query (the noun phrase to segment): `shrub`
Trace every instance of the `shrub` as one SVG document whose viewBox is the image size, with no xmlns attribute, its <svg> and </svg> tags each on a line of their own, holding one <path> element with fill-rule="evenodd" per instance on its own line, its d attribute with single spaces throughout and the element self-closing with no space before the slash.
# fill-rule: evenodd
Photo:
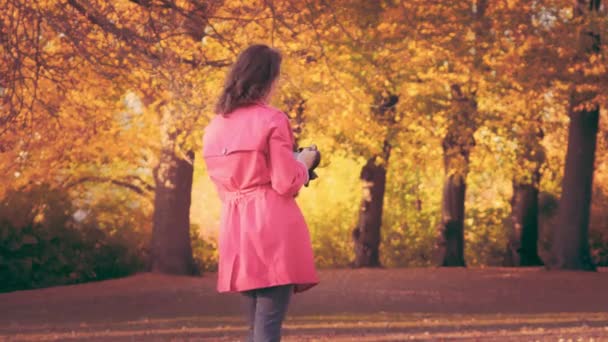
<svg viewBox="0 0 608 342">
<path fill-rule="evenodd" d="M 0 204 L 0 280 L 0 292 L 82 282 L 125 276 L 144 268 L 145 252 L 134 245 L 133 241 L 142 239 L 130 227 L 115 227 L 119 233 L 111 234 L 100 228 L 95 216 L 79 223 L 71 216 L 75 210 L 68 195 L 44 185 L 27 192 L 9 192 Z"/>
</svg>

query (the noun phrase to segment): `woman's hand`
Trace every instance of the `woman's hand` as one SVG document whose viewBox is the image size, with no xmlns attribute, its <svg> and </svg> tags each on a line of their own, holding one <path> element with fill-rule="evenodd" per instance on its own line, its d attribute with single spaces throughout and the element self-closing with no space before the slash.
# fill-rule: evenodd
<svg viewBox="0 0 608 342">
<path fill-rule="evenodd" d="M 298 153 L 297 158 L 297 160 L 305 164 L 308 169 L 309 169 L 313 166 L 318 152 L 316 150 L 316 145 L 313 150 L 313 148 L 307 148 Z"/>
</svg>

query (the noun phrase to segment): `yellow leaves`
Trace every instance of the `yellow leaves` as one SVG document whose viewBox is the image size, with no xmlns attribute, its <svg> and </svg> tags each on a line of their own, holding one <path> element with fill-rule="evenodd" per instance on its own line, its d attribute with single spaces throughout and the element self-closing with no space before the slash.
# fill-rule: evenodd
<svg viewBox="0 0 608 342">
<path fill-rule="evenodd" d="M 476 37 L 475 32 L 473 30 L 467 29 L 465 35 L 465 40 L 470 42 L 475 41 Z"/>
<path fill-rule="evenodd" d="M 398 39 L 396 36 L 399 25 L 402 25 L 402 23 L 386 21 L 384 21 L 379 24 L 376 29 L 378 33 L 378 38 L 381 39 L 393 39 L 397 38 Z"/>
<path fill-rule="evenodd" d="M 408 84 L 406 87 L 406 92 L 407 96 L 412 97 L 414 97 L 418 95 L 419 93 L 419 87 L 411 85 Z"/>
<path fill-rule="evenodd" d="M 231 60 L 241 48 L 253 42 L 271 42 L 284 51 L 284 92 L 301 95 L 306 101 L 306 114 L 311 122 L 306 134 L 317 131 L 328 137 L 341 136 L 346 145 L 355 143 L 365 153 L 378 151 L 388 129 L 370 115 L 373 94 L 388 90 L 401 95 L 396 127 L 407 130 L 397 141 L 406 151 L 408 139 L 413 136 L 421 142 L 416 149 L 429 149 L 428 145 L 437 144 L 432 135 L 442 135 L 448 123 L 445 109 L 451 83 L 475 85 L 480 112 L 500 116 L 498 131 L 508 135 L 511 128 L 524 128 L 531 112 L 551 112 L 552 119 L 561 120 L 559 99 L 531 108 L 546 88 L 534 82 L 551 82 L 552 91 L 565 93 L 572 82 L 551 80 L 549 76 L 565 71 L 574 75 L 581 70 L 584 77 L 606 75 L 606 63 L 597 55 L 590 56 L 589 61 L 578 65 L 565 64 L 572 52 L 568 36 L 561 37 L 562 31 L 536 33 L 521 19 L 530 14 L 527 4 L 513 0 L 491 4 L 494 11 L 492 39 L 484 41 L 474 34 L 469 2 L 435 3 L 412 1 L 372 3 L 345 1 L 338 6 L 314 4 L 312 10 L 298 2 L 274 2 L 279 12 L 274 21 L 268 8 L 255 1 L 230 1 L 214 7 L 202 29 L 207 35 L 203 43 L 187 35 L 181 17 L 168 9 L 144 11 L 135 2 L 123 0 L 110 2 L 90 1 L 120 29 L 129 29 L 152 40 L 157 39 L 146 23 L 154 19 L 162 42 L 142 46 L 142 50 L 159 54 L 153 65 L 146 63 L 150 57 L 131 47 L 134 42 L 123 41 L 78 17 L 73 18 L 86 46 L 98 46 L 100 52 L 91 48 L 90 52 L 98 55 L 85 56 L 57 32 L 45 36 L 44 54 L 62 57 L 48 60 L 50 68 L 64 68 L 62 76 L 75 81 L 68 86 L 71 90 L 64 95 L 52 81 L 42 81 L 40 90 L 47 101 L 57 105 L 65 132 L 57 137 L 65 148 L 70 141 L 88 145 L 88 125 L 93 125 L 101 145 L 129 137 L 140 147 L 155 150 L 157 137 L 154 132 L 160 104 L 169 102 L 183 113 L 183 123 L 196 132 L 212 113 L 210 109 L 222 85 L 225 68 L 205 66 L 205 61 Z M 144 109 L 129 108 L 143 116 L 133 119 L 139 129 L 125 130 L 111 121 L 115 114 L 124 110 L 115 103 L 129 88 L 146 104 Z M 110 83 L 90 68 L 89 57 L 97 68 L 101 63 L 110 64 L 113 77 Z M 41 0 L 31 5 L 43 11 L 59 11 L 59 1 Z M 479 71 L 472 67 L 472 48 L 486 52 L 482 57 L 484 68 Z M 58 129 L 51 120 L 41 120 L 36 128 L 43 132 Z M 187 0 L 179 0 L 176 6 L 191 9 L 193 3 Z M 128 158 L 122 151 L 107 150 L 117 158 Z M 33 71 L 33 60 L 27 59 L 22 62 Z M 580 88 L 599 92 L 606 87 Z M 32 87 L 28 82 L 25 97 L 30 96 Z"/>
<path fill-rule="evenodd" d="M 599 55 L 594 55 L 590 56 L 589 66 L 583 70 L 584 76 L 602 76 L 608 74 L 607 66 L 606 64 Z"/>
<path fill-rule="evenodd" d="M 382 33 L 392 33 L 390 32 L 395 30 L 394 29 L 395 25 L 392 24 L 387 22 L 383 22 L 378 25 L 377 30 Z"/>
</svg>

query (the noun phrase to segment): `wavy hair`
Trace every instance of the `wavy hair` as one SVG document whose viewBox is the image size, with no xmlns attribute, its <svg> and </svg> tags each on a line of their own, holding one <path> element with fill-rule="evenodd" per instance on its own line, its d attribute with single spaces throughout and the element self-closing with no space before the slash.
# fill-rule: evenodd
<svg viewBox="0 0 608 342">
<path fill-rule="evenodd" d="M 269 93 L 273 83 L 279 75 L 282 58 L 280 53 L 276 50 L 261 44 L 257 44 L 250 46 L 241 53 L 232 67 L 225 81 L 224 87 L 215 108 L 216 113 L 225 116 L 229 114 L 237 108 L 252 104 L 264 99 Z"/>
</svg>

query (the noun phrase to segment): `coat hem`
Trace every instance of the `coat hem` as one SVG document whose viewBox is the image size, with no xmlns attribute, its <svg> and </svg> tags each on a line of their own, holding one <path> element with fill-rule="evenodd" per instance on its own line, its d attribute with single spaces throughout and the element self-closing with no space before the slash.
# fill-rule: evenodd
<svg viewBox="0 0 608 342">
<path fill-rule="evenodd" d="M 278 286 L 289 285 L 294 285 L 294 293 L 301 293 L 306 291 L 314 287 L 319 284 L 318 279 L 317 281 L 301 282 L 288 281 L 282 282 L 281 281 L 269 283 L 264 285 L 259 285 L 239 287 L 227 288 L 217 288 L 217 292 L 224 294 L 225 293 L 238 293 L 258 289 Z"/>
</svg>

